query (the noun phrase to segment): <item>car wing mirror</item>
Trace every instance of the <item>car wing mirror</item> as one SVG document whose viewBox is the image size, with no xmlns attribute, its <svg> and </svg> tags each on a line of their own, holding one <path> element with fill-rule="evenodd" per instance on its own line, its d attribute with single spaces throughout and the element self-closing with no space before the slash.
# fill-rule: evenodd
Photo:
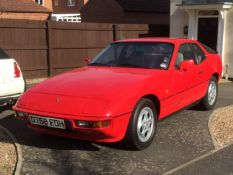
<svg viewBox="0 0 233 175">
<path fill-rule="evenodd" d="M 188 60 L 185 60 L 180 63 L 180 70 L 183 71 L 187 71 L 195 66 L 194 60 L 192 59 Z"/>
<path fill-rule="evenodd" d="M 85 59 L 84 57 L 84 61 L 87 63 L 85 64 L 89 64 L 92 60 L 92 58 L 91 57 L 87 57 Z"/>
</svg>

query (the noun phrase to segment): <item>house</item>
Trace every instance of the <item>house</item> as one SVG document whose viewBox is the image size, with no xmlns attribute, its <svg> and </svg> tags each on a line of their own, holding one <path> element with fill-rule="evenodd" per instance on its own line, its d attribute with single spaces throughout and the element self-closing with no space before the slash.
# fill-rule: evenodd
<svg viewBox="0 0 233 175">
<path fill-rule="evenodd" d="M 233 0 L 171 0 L 170 11 L 170 37 L 186 37 L 197 40 L 216 50 L 222 58 L 223 68 L 223 76 L 227 78 L 233 78 L 233 51 L 232 47 L 233 33 Z"/>
<path fill-rule="evenodd" d="M 82 22 L 94 22 L 103 23 L 126 24 L 150 24 L 149 27 L 157 30 L 158 36 L 169 36 L 169 14 L 170 0 L 89 0 L 83 8 L 82 7 L 81 14 Z"/>
<path fill-rule="evenodd" d="M 52 18 L 50 19 L 57 21 L 75 22 L 81 22 L 81 20 L 80 11 L 83 6 L 86 2 L 88 0 L 52 0 L 53 11 Z"/>
<path fill-rule="evenodd" d="M 86 4 L 81 11 L 82 21 L 85 22 L 92 22 L 111 23 L 144 24 L 169 24 L 169 0 L 89 0 Z"/>
<path fill-rule="evenodd" d="M 32 0 L 1 0 L 0 3 L 0 11 L 1 11 L 0 15 L 0 19 L 17 19 L 36 20 L 47 20 L 52 10 L 37 4 Z"/>
</svg>

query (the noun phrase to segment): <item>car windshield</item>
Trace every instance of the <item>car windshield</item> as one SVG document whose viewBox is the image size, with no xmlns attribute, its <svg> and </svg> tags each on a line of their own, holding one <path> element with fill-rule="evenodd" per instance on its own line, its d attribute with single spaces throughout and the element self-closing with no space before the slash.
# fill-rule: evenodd
<svg viewBox="0 0 233 175">
<path fill-rule="evenodd" d="M 121 42 L 123 43 L 118 42 L 120 43 L 115 43 L 111 44 L 98 54 L 89 65 L 90 66 L 105 66 L 120 67 L 143 68 L 167 69 L 168 68 L 173 51 L 174 46 L 170 43 L 156 42 Z"/>
</svg>

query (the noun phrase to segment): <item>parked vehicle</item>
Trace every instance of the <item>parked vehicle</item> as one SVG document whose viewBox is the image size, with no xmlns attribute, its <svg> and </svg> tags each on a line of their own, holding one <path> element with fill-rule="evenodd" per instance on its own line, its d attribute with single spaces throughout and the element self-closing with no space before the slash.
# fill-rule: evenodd
<svg viewBox="0 0 233 175">
<path fill-rule="evenodd" d="M 22 95 L 25 90 L 25 82 L 21 71 L 19 66 L 15 60 L 7 55 L 4 51 L 0 49 L 0 108 L 3 106 L 13 106 L 16 102 L 18 98 Z"/>
<path fill-rule="evenodd" d="M 157 120 L 165 117 L 185 107 L 198 102 L 200 107 L 207 110 L 212 109 L 216 103 L 218 91 L 218 82 L 221 77 L 222 68 L 221 59 L 215 52 L 196 41 L 185 39 L 153 38 L 145 39 L 129 39 L 112 43 L 108 46 L 85 67 L 76 69 L 45 81 L 29 90 L 22 96 L 14 107 L 18 119 L 28 120 L 28 126 L 39 132 L 61 136 L 88 140 L 100 142 L 115 142 L 124 139 L 131 148 L 140 150 L 145 148 L 150 145 L 155 135 Z"/>
</svg>

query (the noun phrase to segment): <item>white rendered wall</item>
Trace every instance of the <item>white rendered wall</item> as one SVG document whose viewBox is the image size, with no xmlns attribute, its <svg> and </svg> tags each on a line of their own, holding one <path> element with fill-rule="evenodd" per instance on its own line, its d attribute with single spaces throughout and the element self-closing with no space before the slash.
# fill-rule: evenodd
<svg viewBox="0 0 233 175">
<path fill-rule="evenodd" d="M 225 77 L 226 75 L 226 65 L 229 64 L 229 68 L 228 73 L 230 78 L 233 78 L 233 43 L 232 45 L 233 41 L 233 10 L 229 10 L 226 15 L 225 32 L 225 39 L 224 48 L 224 52 L 223 69 L 224 67 L 223 73 Z"/>
<path fill-rule="evenodd" d="M 188 15 L 186 11 L 185 13 L 185 10 L 178 9 L 177 4 L 181 4 L 182 2 L 182 0 L 170 0 L 171 3 L 170 8 L 170 37 L 180 37 L 185 38 L 183 37 L 188 37 L 188 35 L 184 35 L 184 26 L 188 25 Z"/>
</svg>

